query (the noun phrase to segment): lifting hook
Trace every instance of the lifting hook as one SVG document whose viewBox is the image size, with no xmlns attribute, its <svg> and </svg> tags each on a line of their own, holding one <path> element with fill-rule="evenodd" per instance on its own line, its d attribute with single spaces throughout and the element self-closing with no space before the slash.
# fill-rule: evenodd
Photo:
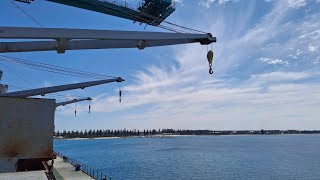
<svg viewBox="0 0 320 180">
<path fill-rule="evenodd" d="M 213 74 L 212 66 L 213 58 L 213 52 L 211 49 L 209 52 L 208 50 L 207 57 L 209 65 L 209 74 Z"/>
<path fill-rule="evenodd" d="M 119 102 L 121 102 L 122 91 L 120 89 L 119 92 Z"/>
<path fill-rule="evenodd" d="M 75 109 L 74 114 L 75 112 L 75 118 L 77 113 L 76 102 L 75 104 Z"/>
<path fill-rule="evenodd" d="M 211 65 L 209 68 L 209 74 L 213 74 L 213 71 Z"/>
</svg>

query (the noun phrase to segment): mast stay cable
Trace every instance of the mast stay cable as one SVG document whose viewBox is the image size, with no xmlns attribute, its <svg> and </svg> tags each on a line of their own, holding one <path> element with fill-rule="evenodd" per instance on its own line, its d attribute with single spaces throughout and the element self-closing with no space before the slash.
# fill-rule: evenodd
<svg viewBox="0 0 320 180">
<path fill-rule="evenodd" d="M 27 16 L 34 22 L 38 25 L 43 28 L 45 26 L 43 26 L 34 18 L 24 10 L 15 3 L 14 4 L 13 0 L 9 0 L 12 4 Z"/>
<path fill-rule="evenodd" d="M 0 61 L 10 63 L 18 64 L 24 66 L 26 66 L 30 68 L 59 74 L 73 76 L 85 78 L 93 78 L 97 79 L 110 78 L 117 78 L 114 76 L 109 76 L 101 74 L 89 72 L 86 71 L 69 68 L 53 65 L 42 63 L 38 62 L 30 61 L 23 59 L 12 57 L 8 56 L 0 55 Z"/>
</svg>

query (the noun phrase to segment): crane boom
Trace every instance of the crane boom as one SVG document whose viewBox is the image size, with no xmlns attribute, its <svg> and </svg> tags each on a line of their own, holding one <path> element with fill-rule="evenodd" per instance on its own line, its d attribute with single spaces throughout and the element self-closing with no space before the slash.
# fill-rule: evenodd
<svg viewBox="0 0 320 180">
<path fill-rule="evenodd" d="M 100 30 L 78 29 L 50 28 L 36 28 L 14 27 L 0 27 L 0 39 L 53 39 L 51 40 L 42 41 L 2 42 L 0 44 L 0 53 L 9 52 L 19 52 L 40 51 L 57 50 L 58 53 L 63 53 L 67 50 L 90 49 L 128 48 L 137 48 L 142 49 L 149 47 L 172 45 L 180 44 L 193 43 L 197 42 L 203 45 L 207 45 L 216 42 L 216 37 L 213 37 L 210 33 L 206 34 L 169 33 L 165 32 L 150 32 L 128 31 Z"/>
<path fill-rule="evenodd" d="M 215 42 L 210 33 L 206 34 L 198 34 L 180 33 L 158 32 L 136 31 L 130 31 L 108 30 L 82 29 L 53 28 L 42 28 L 20 27 L 0 27 L 0 38 L 30 39 L 64 39 L 62 38 L 69 39 L 96 39 L 119 40 L 163 40 L 176 39 L 174 40 L 181 39 L 199 39 L 208 40 L 212 38 L 211 42 Z"/>
<path fill-rule="evenodd" d="M 94 100 L 92 98 L 88 97 L 89 98 L 75 99 L 68 101 L 56 103 L 56 107 L 61 106 L 65 106 L 65 105 L 74 103 L 84 101 L 89 101 Z"/>
<path fill-rule="evenodd" d="M 32 96 L 40 95 L 43 96 L 47 94 L 53 93 L 70 90 L 77 89 L 83 89 L 87 87 L 114 82 L 121 82 L 125 80 L 120 77 L 117 78 L 109 79 L 94 81 L 93 81 L 78 83 L 64 85 L 49 87 L 34 89 L 19 91 L 6 93 L 0 94 L 0 96 L 5 97 L 9 97 L 26 98 Z"/>
</svg>

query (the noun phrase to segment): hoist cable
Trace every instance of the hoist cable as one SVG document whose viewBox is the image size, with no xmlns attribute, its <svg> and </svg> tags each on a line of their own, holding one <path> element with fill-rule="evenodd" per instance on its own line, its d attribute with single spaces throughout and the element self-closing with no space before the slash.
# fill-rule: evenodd
<svg viewBox="0 0 320 180">
<path fill-rule="evenodd" d="M 150 18 L 154 21 L 158 21 L 169 24 L 173 26 L 174 26 L 187 30 L 189 30 L 189 34 L 190 32 L 191 31 L 199 33 L 206 33 L 206 32 L 194 29 L 180 25 L 167 21 L 165 21 L 165 20 L 150 14 L 147 14 L 149 13 L 139 11 L 139 13 L 146 16 Z M 130 3 L 126 3 L 127 5 L 131 5 L 132 7 L 129 6 L 125 6 L 133 10 L 138 10 L 135 8 L 131 8 L 134 7 Z M 170 28 L 162 25 L 162 27 L 158 26 L 161 28 L 166 27 L 164 28 L 168 28 L 167 30 L 171 29 Z M 140 17 L 140 19 L 142 19 L 146 22 L 150 21 L 148 20 Z M 122 13 L 124 12 L 120 11 L 118 12 L 122 12 Z"/>
<path fill-rule="evenodd" d="M 150 22 L 150 20 L 148 20 L 139 16 L 135 15 L 129 13 L 114 9 L 107 9 L 116 13 L 120 13 L 125 16 L 129 18 L 133 18 L 137 19 L 141 21 L 141 23 L 146 22 Z M 184 31 L 170 27 L 162 25 L 159 25 L 154 27 L 157 27 L 171 31 L 178 33 L 189 33 L 191 32 Z M 149 16 L 151 16 L 150 14 Z M 153 18 L 155 18 L 154 16 Z"/>
<path fill-rule="evenodd" d="M 96 73 L 87 72 L 85 71 L 68 68 L 52 65 L 47 64 L 43 63 L 30 61 L 12 57 L 0 55 L 0 61 L 11 63 L 19 64 L 20 65 L 27 66 L 34 69 L 60 74 L 73 76 L 89 78 L 100 78 L 98 79 L 105 78 L 117 78 L 113 76 L 108 76 Z"/>
<path fill-rule="evenodd" d="M 43 28 L 45 26 L 43 26 L 34 18 L 20 7 L 16 4 L 12 1 L 14 0 L 9 0 L 14 6 L 20 10 L 33 21 L 41 27 Z"/>
<path fill-rule="evenodd" d="M 55 66 L 41 63 L 37 63 L 24 60 L 12 59 L 5 57 L 9 59 L 1 59 L 0 57 L 0 60 L 7 62 L 14 63 L 22 65 L 29 66 L 36 69 L 41 70 L 57 73 L 68 75 L 73 75 L 89 77 L 102 77 L 101 75 L 97 75 L 92 73 L 82 73 L 85 71 L 75 70 L 73 69 L 69 70 L 69 69 Z M 104 75 L 103 77 L 105 77 Z M 78 71 L 80 72 L 77 72 Z"/>
</svg>

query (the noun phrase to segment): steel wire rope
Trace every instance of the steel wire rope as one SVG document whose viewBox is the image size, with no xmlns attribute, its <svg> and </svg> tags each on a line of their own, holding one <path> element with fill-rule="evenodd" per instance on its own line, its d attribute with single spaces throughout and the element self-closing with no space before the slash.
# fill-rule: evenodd
<svg viewBox="0 0 320 180">
<path fill-rule="evenodd" d="M 199 33 L 206 33 L 206 32 L 183 26 L 178 24 L 163 20 L 161 18 L 153 16 L 153 15 L 143 12 L 138 12 L 150 18 L 155 21 L 160 21 L 164 23 L 170 24 L 170 25 L 174 26 L 187 30 L 189 30 L 189 32 L 188 31 L 184 31 L 170 27 L 162 25 L 160 25 L 154 26 L 160 28 L 175 32 L 191 33 L 191 31 Z M 41 27 L 44 27 L 37 21 L 29 14 L 21 8 L 11 0 L 8 0 L 19 9 L 26 15 Z M 132 14 L 126 13 L 128 17 L 134 17 L 144 21 L 147 25 L 149 21 L 150 22 L 151 21 L 146 19 L 138 16 L 133 16 Z M 137 10 L 137 8 L 133 8 L 134 6 L 133 4 L 126 2 L 125 5 L 127 6 L 124 6 L 133 10 Z M 101 2 L 107 2 L 112 3 L 119 6 L 122 6 L 122 2 L 121 4 L 114 2 L 106 0 L 105 0 Z M 109 9 L 109 10 L 124 14 L 126 12 L 116 10 L 114 9 Z M 150 23 L 149 25 L 151 25 Z"/>
<path fill-rule="evenodd" d="M 121 11 L 114 9 L 107 9 L 109 10 L 117 13 L 121 13 L 121 14 L 125 15 L 125 16 L 130 18 L 131 17 L 135 17 L 133 18 L 139 19 L 145 22 L 149 22 L 151 21 L 144 18 L 134 15 L 131 14 L 126 12 Z M 168 30 L 173 32 L 180 33 L 190 33 L 186 31 L 181 31 L 181 30 L 165 26 L 161 25 L 159 25 L 154 27 L 157 27 Z"/>
<path fill-rule="evenodd" d="M 20 90 L 24 90 L 33 89 L 34 87 L 33 83 L 30 82 L 32 81 L 29 81 L 22 77 L 21 75 L 14 71 L 11 71 L 11 69 L 9 67 L 2 63 L 0 63 L 0 65 L 4 67 L 11 72 L 14 72 L 14 74 L 25 82 L 28 83 L 28 84 L 33 87 L 31 87 L 19 86 L 5 83 L 10 87 L 8 88 L 13 87 L 15 89 Z M 54 94 L 56 95 L 45 95 L 48 96 L 55 97 L 55 99 L 57 95 L 58 96 L 65 98 L 72 99 L 68 97 L 69 96 L 58 94 Z M 74 95 L 73 96 L 81 98 L 84 98 L 84 96 Z"/>
<path fill-rule="evenodd" d="M 93 73 L 89 72 L 75 69 L 62 67 L 61 66 L 51 65 L 43 63 L 30 61 L 18 58 L 11 57 L 7 56 L 0 55 L 0 61 L 4 61 L 5 62 L 18 64 L 27 66 L 32 68 L 49 72 L 61 74 L 66 75 L 76 76 L 80 77 L 93 78 L 117 78 L 113 76 L 101 75 L 103 74 Z"/>
<path fill-rule="evenodd" d="M 58 69 L 52 70 L 50 68 L 51 67 L 43 66 L 38 67 L 38 64 L 31 61 L 23 60 L 19 60 L 19 58 L 15 58 L 6 56 L 0 55 L 0 61 L 1 61 L 18 64 L 21 65 L 31 66 L 32 68 L 44 71 L 61 74 L 67 75 L 71 75 L 79 77 L 84 77 L 89 78 L 87 77 L 91 74 L 94 74 L 90 76 L 93 77 L 97 77 L 101 78 L 112 77 L 114 76 L 108 76 L 100 74 L 83 71 L 80 70 L 80 72 L 85 72 L 85 74 L 82 74 L 80 75 L 76 72 L 73 71 L 77 71 L 79 70 L 68 68 L 63 68 L 66 69 L 70 69 L 72 73 L 76 73 L 78 74 L 72 74 L 63 72 L 57 72 L 57 70 Z M 45 95 L 49 97 L 54 97 L 59 96 L 64 98 L 71 99 L 75 97 L 81 98 L 85 98 L 85 96 L 76 95 L 72 95 L 72 97 L 69 97 L 65 95 L 61 95 L 53 93 L 52 95 Z M 58 66 L 54 66 L 60 68 L 58 70 L 62 71 L 61 70 L 62 67 Z M 40 63 L 40 64 L 47 65 L 49 64 Z M 33 89 L 28 87 L 24 89 Z M 45 68 L 49 68 L 49 69 L 43 69 Z"/>
<path fill-rule="evenodd" d="M 140 11 L 139 13 L 143 14 L 144 15 L 150 18 L 152 18 L 153 20 L 155 20 L 155 21 L 158 20 L 158 21 L 161 21 L 162 20 L 162 22 L 172 25 L 172 26 L 176 26 L 176 27 L 182 28 L 187 30 L 189 30 L 189 33 L 190 33 L 190 31 L 197 32 L 197 33 L 207 33 L 203 31 L 198 30 L 180 25 L 174 23 L 160 19 L 162 18 L 156 17 L 150 14 L 143 12 Z M 125 6 L 133 10 L 138 10 L 136 8 L 132 8 L 133 7 L 133 5 L 129 3 L 126 3 L 127 5 L 130 5 L 130 6 Z M 139 18 L 146 21 L 147 22 L 149 21 L 147 19 L 145 19 L 138 16 L 138 18 Z M 116 5 L 122 5 L 122 4 L 117 4 L 117 3 L 115 3 Z M 110 3 L 110 1 L 106 0 L 105 1 Z M 166 26 L 164 26 L 165 28 L 170 28 L 170 27 L 166 27 Z M 121 13 L 121 12 L 123 13 L 122 11 L 117 11 Z M 130 6 L 132 6 L 131 8 Z M 162 26 L 161 28 L 163 28 Z M 169 29 L 166 29 L 169 30 Z M 116 11 L 116 10 L 115 10 Z M 163 26 L 163 25 L 162 25 Z M 156 27 L 157 27 L 157 26 Z M 160 27 L 160 26 L 159 26 Z"/>
<path fill-rule="evenodd" d="M 59 71 L 63 74 L 74 75 L 76 74 L 78 76 L 93 77 L 99 77 L 96 75 L 94 75 L 86 73 L 78 73 L 75 71 L 68 71 L 61 69 L 53 68 L 47 65 L 38 65 L 32 62 L 24 61 L 16 61 L 12 59 L 9 58 L 10 59 L 2 59 L 2 60 L 7 62 L 16 63 L 22 65 L 30 66 L 37 69 L 42 70 L 48 71 L 51 72 L 55 72 L 59 73 Z M 5 57 L 7 58 L 9 57 Z"/>
<path fill-rule="evenodd" d="M 31 86 L 32 87 L 34 87 L 34 85 L 31 81 L 27 80 L 24 78 L 17 72 L 13 70 L 4 64 L 2 63 L 0 63 L 0 65 L 1 65 L 8 70 L 8 71 L 13 72 L 14 76 L 15 75 L 27 84 Z"/>
<path fill-rule="evenodd" d="M 21 11 L 33 21 L 41 27 L 43 28 L 45 26 L 43 26 L 34 18 L 24 10 L 15 3 L 14 4 L 13 0 L 9 0 L 13 5 Z"/>
</svg>

